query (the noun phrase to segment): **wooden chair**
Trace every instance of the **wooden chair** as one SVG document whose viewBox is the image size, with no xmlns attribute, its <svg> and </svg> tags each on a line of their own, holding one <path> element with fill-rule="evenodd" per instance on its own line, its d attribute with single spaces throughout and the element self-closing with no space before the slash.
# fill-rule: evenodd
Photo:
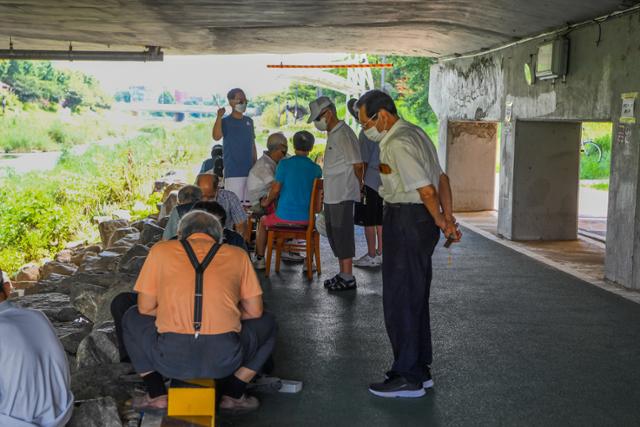
<svg viewBox="0 0 640 427">
<path fill-rule="evenodd" d="M 268 278 L 270 271 L 272 252 L 275 244 L 276 255 L 275 266 L 275 272 L 280 272 L 281 255 L 283 251 L 299 252 L 306 251 L 306 258 L 307 276 L 310 281 L 313 277 L 313 260 L 315 254 L 315 259 L 317 274 L 321 275 L 320 246 L 320 236 L 318 232 L 315 228 L 315 215 L 322 210 L 323 196 L 323 179 L 317 179 L 314 181 L 309 210 L 309 221 L 307 225 L 291 224 L 282 224 L 272 227 L 267 227 L 267 231 L 266 268 L 265 273 Z M 286 243 L 290 239 L 299 240 L 304 240 L 306 244 Z"/>
</svg>

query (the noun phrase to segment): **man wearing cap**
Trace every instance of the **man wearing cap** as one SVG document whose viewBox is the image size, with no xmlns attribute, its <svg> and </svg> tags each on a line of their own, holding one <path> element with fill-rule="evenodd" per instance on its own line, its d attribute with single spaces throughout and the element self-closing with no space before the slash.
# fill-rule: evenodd
<svg viewBox="0 0 640 427">
<path fill-rule="evenodd" d="M 306 131 L 301 131 L 294 134 L 293 141 L 295 153 L 293 157 L 281 160 L 278 164 L 274 180 L 268 195 L 260 200 L 265 209 L 278 200 L 276 211 L 265 216 L 261 220 L 256 239 L 256 258 L 254 264 L 255 269 L 262 269 L 266 268 L 264 256 L 267 242 L 266 227 L 284 223 L 304 225 L 308 224 L 310 203 L 314 180 L 322 176 L 322 169 L 307 157 L 314 146 L 315 139 L 311 133 Z"/>
<path fill-rule="evenodd" d="M 366 93 L 357 101 L 360 122 L 367 138 L 380 143 L 380 168 L 382 185 L 380 193 L 384 199 L 383 237 L 385 252 L 383 263 L 383 304 L 385 324 L 393 351 L 394 361 L 383 382 L 371 384 L 368 389 L 372 394 L 382 397 L 422 397 L 426 389 L 434 386 L 431 373 L 432 347 L 429 313 L 429 297 L 432 274 L 432 255 L 442 230 L 451 241 L 459 241 L 461 236 L 452 213 L 452 196 L 448 178 L 439 165 L 434 145 L 422 129 L 399 118 L 396 107 L 390 96 L 378 89 Z"/>
<path fill-rule="evenodd" d="M 361 198 L 361 188 L 364 169 L 360 152 L 358 139 L 352 129 L 343 121 L 338 119 L 335 105 L 328 97 L 320 97 L 310 103 L 310 113 L 309 122 L 313 122 L 316 128 L 328 134 L 324 158 L 324 207 L 327 236 L 334 254 L 339 260 L 340 273 L 324 282 L 324 286 L 330 291 L 342 291 L 356 289 L 356 280 L 352 273 L 352 264 L 355 253 L 354 226 L 354 203 Z"/>
<path fill-rule="evenodd" d="M 212 131 L 212 136 L 215 141 L 223 140 L 223 149 L 224 181 L 225 189 L 233 192 L 242 203 L 248 203 L 247 192 L 247 179 L 250 170 L 257 159 L 257 153 L 255 145 L 255 131 L 252 119 L 244 115 L 247 107 L 247 101 L 246 96 L 242 89 L 236 88 L 228 91 L 227 98 L 232 109 L 232 113 L 223 118 L 226 111 L 224 107 L 220 108 L 217 113 L 217 118 Z"/>
</svg>

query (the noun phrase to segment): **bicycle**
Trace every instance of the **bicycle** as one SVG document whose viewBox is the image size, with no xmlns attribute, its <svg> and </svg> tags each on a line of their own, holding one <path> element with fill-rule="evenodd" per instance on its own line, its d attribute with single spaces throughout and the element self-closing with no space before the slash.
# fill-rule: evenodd
<svg viewBox="0 0 640 427">
<path fill-rule="evenodd" d="M 581 142 L 580 152 L 589 158 L 595 160 L 596 162 L 600 162 L 603 156 L 601 147 L 596 143 L 590 139 Z"/>
</svg>

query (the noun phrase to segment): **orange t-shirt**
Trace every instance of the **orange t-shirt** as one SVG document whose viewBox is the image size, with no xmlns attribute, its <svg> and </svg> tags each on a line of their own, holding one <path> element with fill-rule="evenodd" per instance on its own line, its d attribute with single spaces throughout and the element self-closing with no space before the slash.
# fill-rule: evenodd
<svg viewBox="0 0 640 427">
<path fill-rule="evenodd" d="M 156 323 L 159 333 L 195 334 L 193 326 L 195 286 L 195 271 L 184 249 L 178 240 L 157 242 L 150 251 L 137 280 L 134 291 L 156 297 L 158 305 Z M 225 244 L 220 249 L 204 273 L 203 286 L 203 310 L 201 334 L 220 334 L 230 332 L 241 332 L 241 315 L 239 304 L 241 300 L 262 295 L 262 290 L 255 272 L 248 256 L 244 250 Z M 203 233 L 196 233 L 187 238 L 201 263 L 214 242 L 213 238 Z"/>
</svg>

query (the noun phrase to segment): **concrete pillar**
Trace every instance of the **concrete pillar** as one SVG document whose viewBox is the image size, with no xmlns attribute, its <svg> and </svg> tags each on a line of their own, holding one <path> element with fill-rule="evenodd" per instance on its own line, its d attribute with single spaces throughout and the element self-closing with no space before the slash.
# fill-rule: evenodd
<svg viewBox="0 0 640 427">
<path fill-rule="evenodd" d="M 506 238 L 513 240 L 573 240 L 577 238 L 578 197 L 579 175 L 579 150 L 581 127 L 580 123 L 570 122 L 543 122 L 519 120 L 503 127 L 503 140 L 501 156 L 500 189 L 498 223 L 498 233 Z"/>
<path fill-rule="evenodd" d="M 450 179 L 454 200 L 454 211 L 459 212 L 494 210 L 495 172 L 498 127 L 498 123 L 469 121 L 444 121 L 446 128 L 441 127 L 441 162 Z"/>
<path fill-rule="evenodd" d="M 606 248 L 605 269 L 605 278 L 632 289 L 640 289 L 640 126 L 636 125 L 614 123 L 612 139 L 612 152 Z"/>
</svg>

